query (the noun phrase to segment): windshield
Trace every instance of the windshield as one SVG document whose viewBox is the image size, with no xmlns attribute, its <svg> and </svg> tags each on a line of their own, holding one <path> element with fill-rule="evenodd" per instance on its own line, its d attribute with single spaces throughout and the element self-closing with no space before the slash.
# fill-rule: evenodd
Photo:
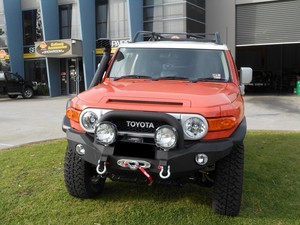
<svg viewBox="0 0 300 225">
<path fill-rule="evenodd" d="M 108 77 L 117 79 L 130 78 L 138 78 L 158 80 L 165 79 L 172 79 L 187 80 L 196 82 L 201 81 L 230 81 L 230 75 L 225 55 L 223 51 L 219 50 L 177 49 L 165 49 L 157 48 L 159 49 L 141 48 L 120 48 L 118 52 Z"/>
</svg>

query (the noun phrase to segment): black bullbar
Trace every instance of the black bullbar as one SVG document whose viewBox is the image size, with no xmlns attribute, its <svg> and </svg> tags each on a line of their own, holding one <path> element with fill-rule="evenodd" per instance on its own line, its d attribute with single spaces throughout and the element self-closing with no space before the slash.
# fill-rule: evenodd
<svg viewBox="0 0 300 225">
<path fill-rule="evenodd" d="M 101 121 L 109 121 L 115 117 L 119 117 L 137 120 L 143 120 L 155 117 L 162 121 L 166 121 L 169 125 L 173 126 L 178 130 L 179 138 L 179 142 L 176 149 L 167 151 L 156 150 L 155 159 L 142 159 L 151 163 L 152 167 L 147 170 L 152 173 L 159 173 L 158 165 L 169 165 L 171 169 L 171 174 L 189 172 L 198 170 L 202 167 L 214 164 L 215 162 L 229 154 L 234 144 L 242 142 L 246 134 L 246 119 L 244 118 L 241 123 L 232 136 L 226 139 L 207 141 L 201 141 L 189 146 L 185 148 L 184 145 L 183 131 L 180 122 L 170 115 L 162 113 L 148 112 L 138 112 L 134 113 L 131 111 L 112 111 L 102 116 Z M 72 150 L 75 150 L 77 145 L 81 144 L 85 150 L 85 154 L 80 156 L 81 158 L 90 163 L 97 166 L 100 161 L 111 163 L 107 168 L 109 172 L 109 167 L 116 169 L 121 169 L 115 163 L 121 156 L 114 156 L 114 145 L 108 146 L 104 146 L 96 143 L 93 136 L 84 132 L 78 131 L 71 128 L 66 130 L 68 142 Z M 204 154 L 208 156 L 208 161 L 204 166 L 199 166 L 195 161 L 195 156 L 198 154 Z M 128 157 L 134 159 L 139 159 L 132 157 Z"/>
<path fill-rule="evenodd" d="M 115 110 L 117 111 L 111 111 L 102 116 L 100 120 L 103 121 L 109 121 L 113 123 L 115 119 L 122 118 L 122 120 L 127 121 L 149 121 L 153 122 L 154 121 L 162 123 L 166 125 L 169 125 L 173 127 L 177 130 L 178 134 L 178 139 L 177 148 L 182 149 L 180 148 L 184 148 L 184 135 L 183 130 L 181 124 L 177 119 L 170 115 L 165 113 L 155 112 L 151 112 L 129 111 L 119 111 Z"/>
</svg>

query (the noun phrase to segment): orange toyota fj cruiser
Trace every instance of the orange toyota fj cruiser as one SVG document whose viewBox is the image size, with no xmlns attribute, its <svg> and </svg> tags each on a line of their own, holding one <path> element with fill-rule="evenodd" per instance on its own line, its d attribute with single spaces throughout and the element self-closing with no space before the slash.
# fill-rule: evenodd
<svg viewBox="0 0 300 225">
<path fill-rule="evenodd" d="M 244 150 L 243 140 L 246 133 L 246 120 L 244 114 L 243 85 L 251 81 L 253 71 L 249 68 L 240 68 L 240 78 L 227 46 L 220 43 L 219 33 L 213 34 L 212 40 L 205 34 L 139 32 L 132 42 L 123 44 L 118 48 L 112 58 L 110 58 L 111 48 L 108 40 L 99 40 L 104 49 L 104 55 L 89 89 L 70 100 L 67 105 L 66 115 L 63 124 L 63 129 L 66 133 L 68 141 L 65 158 L 65 167 L 64 172 L 66 188 L 71 195 L 80 198 L 88 198 L 96 196 L 102 192 L 107 177 L 114 181 L 129 181 L 143 183 L 183 184 L 191 182 L 214 187 L 212 205 L 215 212 L 235 217 L 240 211 L 243 178 Z"/>
</svg>

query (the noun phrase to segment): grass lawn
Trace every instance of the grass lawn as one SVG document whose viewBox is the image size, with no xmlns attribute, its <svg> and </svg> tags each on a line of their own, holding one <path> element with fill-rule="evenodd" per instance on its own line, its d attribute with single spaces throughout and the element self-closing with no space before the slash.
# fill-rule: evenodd
<svg viewBox="0 0 300 225">
<path fill-rule="evenodd" d="M 61 140 L 36 144 L 9 150 L 0 151 L 0 224 L 86 224 L 95 225 L 102 224 L 198 224 L 226 224 L 230 225 L 235 224 L 279 225 L 290 224 L 300 225 L 300 132 L 280 132 L 252 131 L 247 134 L 245 142 L 246 153 L 245 158 L 245 167 L 243 201 L 240 216 L 233 218 L 214 214 L 211 209 L 211 189 L 203 188 L 192 184 L 188 184 L 181 188 L 172 186 L 155 186 L 138 185 L 107 181 L 103 194 L 96 199 L 81 200 L 69 196 L 64 186 L 63 171 L 64 156 L 66 144 L 66 140 Z"/>
</svg>

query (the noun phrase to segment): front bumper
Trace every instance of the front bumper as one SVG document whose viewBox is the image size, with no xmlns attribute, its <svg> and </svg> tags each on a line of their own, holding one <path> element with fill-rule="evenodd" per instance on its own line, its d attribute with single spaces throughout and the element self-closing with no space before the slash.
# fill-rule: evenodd
<svg viewBox="0 0 300 225">
<path fill-rule="evenodd" d="M 210 141 L 200 141 L 188 146 L 181 145 L 178 149 L 168 151 L 156 150 L 153 158 L 140 158 L 123 156 L 119 153 L 115 154 L 115 146 L 104 146 L 96 143 L 93 137 L 88 134 L 72 129 L 69 125 L 67 119 L 64 119 L 63 127 L 66 132 L 69 146 L 75 151 L 76 145 L 81 144 L 85 150 L 85 154 L 81 156 L 79 155 L 82 159 L 96 166 L 101 162 L 105 163 L 107 166 L 107 172 L 113 174 L 114 177 L 123 176 L 134 176 L 139 173 L 131 169 L 122 167 L 117 162 L 122 159 L 139 160 L 143 160 L 148 162 L 152 165 L 146 170 L 153 176 L 158 176 L 162 167 L 166 168 L 169 166 L 171 174 L 170 178 L 175 178 L 186 177 L 191 175 L 207 166 L 214 165 L 214 163 L 230 153 L 233 146 L 238 143 L 242 142 L 246 133 L 246 119 L 244 118 L 239 126 L 233 134 L 229 138 L 220 140 Z M 196 154 L 204 154 L 208 156 L 208 161 L 205 165 L 201 166 L 196 163 L 195 158 Z M 140 151 L 143 151 L 142 146 Z"/>
</svg>

